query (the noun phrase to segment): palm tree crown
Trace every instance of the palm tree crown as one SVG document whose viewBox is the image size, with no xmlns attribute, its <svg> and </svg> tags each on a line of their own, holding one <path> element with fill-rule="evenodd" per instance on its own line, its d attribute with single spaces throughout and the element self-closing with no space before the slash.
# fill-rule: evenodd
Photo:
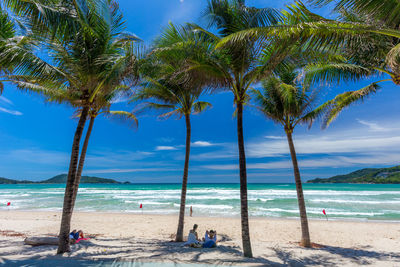
<svg viewBox="0 0 400 267">
<path fill-rule="evenodd" d="M 263 87 L 263 91 L 253 90 L 257 106 L 266 117 L 283 126 L 286 134 L 292 160 L 299 208 L 301 221 L 302 235 L 301 244 L 307 247 L 311 246 L 306 209 L 305 204 L 299 167 L 298 166 L 297 157 L 292 137 L 293 131 L 296 125 L 303 123 L 310 124 L 323 113 L 330 103 L 330 101 L 314 109 L 317 93 L 310 91 L 308 86 L 301 86 L 297 79 L 298 75 L 294 70 L 287 69 L 278 76 L 273 76 L 269 77 L 262 83 Z"/>
<path fill-rule="evenodd" d="M 72 150 L 64 201 L 62 220 L 60 230 L 60 241 L 58 249 L 58 253 L 69 251 L 69 234 L 71 218 L 85 156 L 88 141 L 95 117 L 103 110 L 109 111 L 110 97 L 118 91 L 127 91 L 137 79 L 138 63 L 136 43 L 138 39 L 135 35 L 124 32 L 126 26 L 117 4 L 114 0 L 98 1 L 87 0 L 83 1 L 56 1 L 36 0 L 29 2 L 10 0 L 6 2 L 17 15 L 23 15 L 31 32 L 33 32 L 37 42 L 47 51 L 52 61 L 48 62 L 34 55 L 30 65 L 16 59 L 17 67 L 13 75 L 9 75 L 9 79 L 14 81 L 20 89 L 41 93 L 49 101 L 69 104 L 78 109 L 80 115 L 72 146 Z M 80 142 L 87 118 L 91 118 L 90 129 L 87 133 L 84 145 L 84 150 L 79 159 L 80 147 Z M 14 50 L 13 46 L 8 46 L 4 53 L 5 57 L 13 59 Z M 127 115 L 120 112 L 116 115 Z"/>
<path fill-rule="evenodd" d="M 289 71 L 276 76 L 277 75 L 271 76 L 262 81 L 263 90 L 252 90 L 259 109 L 270 119 L 284 126 L 285 130 L 293 132 L 296 125 L 301 124 L 310 124 L 324 112 L 327 111 L 324 108 L 328 107 L 328 103 L 316 109 L 315 110 L 315 101 L 318 94 L 310 91 L 309 87 L 303 86 L 297 82 L 298 73 L 294 71 Z"/>
<path fill-rule="evenodd" d="M 158 116 L 161 118 L 167 118 L 173 116 L 180 118 L 185 117 L 186 127 L 186 144 L 185 159 L 182 183 L 181 201 L 178 225 L 176 237 L 176 241 L 181 242 L 183 238 L 184 219 L 188 178 L 190 148 L 191 136 L 191 125 L 190 116 L 201 112 L 211 106 L 210 103 L 198 100 L 203 93 L 208 91 L 204 78 L 192 71 L 188 70 L 188 62 L 201 56 L 201 51 L 208 50 L 205 46 L 201 35 L 193 32 L 187 27 L 180 27 L 170 24 L 163 32 L 161 36 L 155 43 L 155 47 L 148 58 L 147 62 L 143 64 L 142 69 L 145 81 L 136 93 L 133 99 L 137 101 L 146 100 L 143 104 L 142 109 L 154 109 L 168 111 Z"/>
</svg>

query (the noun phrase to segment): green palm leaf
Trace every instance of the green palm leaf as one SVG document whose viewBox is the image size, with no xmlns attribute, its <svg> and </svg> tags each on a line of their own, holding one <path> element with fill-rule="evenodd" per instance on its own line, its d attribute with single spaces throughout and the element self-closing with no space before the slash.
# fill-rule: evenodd
<svg viewBox="0 0 400 267">
<path fill-rule="evenodd" d="M 340 94 L 333 99 L 329 104 L 329 109 L 327 112 L 323 122 L 323 127 L 329 126 L 332 122 L 340 113 L 344 109 L 357 102 L 362 101 L 366 98 L 370 96 L 371 94 L 376 93 L 379 88 L 378 82 L 376 82 L 355 91 L 350 91 Z"/>
<path fill-rule="evenodd" d="M 108 111 L 104 113 L 106 117 L 111 119 L 120 121 L 124 123 L 128 123 L 128 125 L 138 128 L 138 121 L 137 117 L 133 113 L 125 111 Z"/>
</svg>

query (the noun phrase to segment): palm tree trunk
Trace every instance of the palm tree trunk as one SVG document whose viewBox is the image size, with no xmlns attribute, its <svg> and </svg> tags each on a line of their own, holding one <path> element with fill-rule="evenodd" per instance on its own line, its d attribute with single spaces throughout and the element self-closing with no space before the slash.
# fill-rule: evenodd
<svg viewBox="0 0 400 267">
<path fill-rule="evenodd" d="M 296 187 L 298 202 L 299 209 L 301 222 L 302 234 L 301 245 L 305 247 L 311 247 L 311 243 L 310 239 L 308 223 L 306 210 L 304 197 L 303 192 L 301 179 L 295 149 L 292 138 L 292 133 L 290 130 L 286 130 L 287 138 L 290 150 L 293 165 Z"/>
<path fill-rule="evenodd" d="M 243 252 L 245 257 L 252 257 L 252 251 L 251 247 L 249 227 L 248 214 L 247 186 L 246 160 L 245 155 L 244 143 L 243 130 L 243 103 L 239 102 L 237 104 L 237 131 L 238 139 L 239 157 L 240 179 L 240 188 L 241 210 L 241 220 L 242 236 Z"/>
<path fill-rule="evenodd" d="M 95 117 L 91 117 L 82 148 L 79 161 L 76 177 L 74 187 L 74 193 L 73 198 L 73 202 L 72 206 L 74 207 L 78 191 L 84 164 L 87 150 L 89 141 L 93 127 L 95 119 Z"/>
<path fill-rule="evenodd" d="M 183 176 L 181 194 L 181 199 L 179 216 L 177 232 L 176 237 L 176 242 L 181 242 L 183 241 L 184 219 L 185 211 L 186 197 L 187 187 L 188 177 L 189 159 L 190 153 L 191 131 L 191 127 L 190 116 L 188 113 L 186 116 L 185 114 L 186 126 L 186 146 L 185 159 Z"/>
<path fill-rule="evenodd" d="M 66 184 L 64 199 L 62 216 L 59 237 L 59 244 L 57 254 L 61 254 L 70 251 L 69 238 L 70 229 L 70 225 L 73 209 L 73 198 L 76 175 L 76 172 L 78 163 L 80 146 L 80 142 L 89 111 L 89 107 L 84 107 L 81 114 L 75 133 L 73 142 L 71 155 L 68 176 Z"/>
</svg>

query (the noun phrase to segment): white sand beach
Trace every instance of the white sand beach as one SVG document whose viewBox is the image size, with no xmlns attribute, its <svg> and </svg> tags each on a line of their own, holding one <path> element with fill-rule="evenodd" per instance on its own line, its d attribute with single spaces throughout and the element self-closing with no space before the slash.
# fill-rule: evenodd
<svg viewBox="0 0 400 267">
<path fill-rule="evenodd" d="M 39 260 L 55 261 L 59 264 L 70 264 L 72 260 L 96 260 L 100 262 L 126 261 L 130 262 L 189 263 L 254 266 L 274 265 L 279 266 L 300 266 L 304 265 L 323 266 L 353 266 L 360 265 L 383 266 L 400 266 L 400 223 L 371 222 L 324 221 L 310 220 L 311 241 L 321 246 L 310 249 L 299 247 L 297 243 L 300 237 L 300 225 L 299 220 L 250 218 L 251 234 L 254 258 L 246 259 L 241 256 L 240 218 L 204 217 L 186 217 L 185 233 L 197 222 L 200 236 L 208 229 L 217 229 L 219 244 L 216 249 L 201 249 L 182 247 L 180 243 L 171 242 L 177 226 L 177 216 L 161 215 L 147 215 L 112 213 L 74 213 L 72 227 L 82 230 L 95 238 L 72 246 L 72 252 L 61 256 L 55 256 L 56 246 L 46 246 L 32 247 L 23 243 L 24 237 L 35 236 L 53 236 L 58 233 L 61 213 L 49 212 L 1 211 L 0 216 L 0 263 L 12 265 L 29 264 Z"/>
</svg>

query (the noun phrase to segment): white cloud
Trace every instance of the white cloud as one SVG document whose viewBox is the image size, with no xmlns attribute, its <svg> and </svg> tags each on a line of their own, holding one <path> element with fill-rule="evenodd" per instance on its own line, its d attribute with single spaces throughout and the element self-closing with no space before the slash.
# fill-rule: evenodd
<svg viewBox="0 0 400 267">
<path fill-rule="evenodd" d="M 387 123 L 380 125 L 367 122 L 361 124 L 365 126 L 358 125 L 354 125 L 348 129 L 334 132 L 329 129 L 315 134 L 294 134 L 294 141 L 296 150 L 301 168 L 331 168 L 352 167 L 387 166 L 400 164 L 400 139 L 399 128 L 396 123 Z M 247 166 L 248 170 L 258 170 L 291 169 L 292 165 L 289 155 L 289 150 L 286 138 L 278 136 L 265 136 L 267 139 L 262 139 L 252 140 L 246 143 L 246 155 L 249 160 Z M 223 148 L 215 151 L 193 155 L 192 159 L 206 162 L 216 158 L 221 162 L 199 166 L 199 168 L 224 171 L 232 170 L 238 170 L 238 164 L 231 164 L 232 160 L 238 157 L 237 147 L 235 143 L 225 144 Z M 253 163 L 257 159 L 258 162 L 265 161 L 260 163 Z M 229 163 L 223 162 L 229 159 Z M 369 130 L 365 130 L 367 125 Z"/>
<path fill-rule="evenodd" d="M 84 172 L 87 173 L 96 174 L 115 173 L 126 173 L 145 172 L 167 172 L 176 171 L 179 169 L 169 168 L 128 168 L 126 169 L 120 168 L 116 169 L 98 169 L 88 170 Z"/>
<path fill-rule="evenodd" d="M 120 96 L 119 96 L 115 98 L 110 102 L 114 104 L 120 103 L 124 103 L 129 101 L 130 99 L 131 98 Z"/>
<path fill-rule="evenodd" d="M 18 149 L 10 151 L 1 155 L 4 157 L 11 158 L 16 161 L 21 161 L 34 163 L 38 164 L 55 165 L 59 165 L 63 164 L 67 165 L 69 158 L 69 154 L 64 152 L 55 151 L 47 150 L 43 150 L 36 148 L 32 148 L 30 149 Z"/>
<path fill-rule="evenodd" d="M 368 126 L 371 131 L 375 131 L 379 132 L 382 131 L 386 131 L 390 129 L 388 129 L 383 127 L 378 125 L 378 124 L 373 122 L 369 122 L 364 120 L 357 119 L 358 122 L 363 125 Z"/>
<path fill-rule="evenodd" d="M 282 136 L 265 136 L 265 138 L 269 139 L 273 139 L 278 140 L 286 139 L 286 137 Z"/>
<path fill-rule="evenodd" d="M 211 143 L 206 141 L 197 141 L 195 142 L 194 142 L 190 145 L 193 147 L 208 147 L 213 146 L 215 145 Z"/>
<path fill-rule="evenodd" d="M 4 96 L 0 96 L 0 101 L 1 101 L 7 104 L 12 105 L 13 105 L 13 102 L 5 97 Z"/>
<path fill-rule="evenodd" d="M 238 153 L 236 148 L 236 151 L 233 143 L 232 145 L 226 147 L 225 149 L 211 152 L 196 154 L 191 155 L 191 160 L 200 161 L 204 161 L 215 159 L 229 159 L 238 157 Z"/>
<path fill-rule="evenodd" d="M 158 146 L 154 149 L 157 151 L 168 151 L 177 150 L 177 148 L 172 146 Z"/>
<path fill-rule="evenodd" d="M 395 165 L 399 164 L 400 153 L 382 153 L 380 154 L 374 154 L 357 156 L 353 157 L 345 156 L 340 156 L 326 157 L 315 159 L 299 159 L 299 168 L 318 168 L 327 167 L 336 168 L 357 166 L 364 165 L 367 167 L 370 165 Z M 247 170 L 262 170 L 285 169 L 292 169 L 292 162 L 289 160 L 282 160 L 280 161 L 271 162 L 263 163 L 251 163 L 247 164 Z M 237 164 L 214 164 L 210 165 L 206 165 L 200 166 L 206 169 L 226 171 L 227 170 L 238 170 L 239 168 Z"/>
<path fill-rule="evenodd" d="M 120 166 L 125 166 L 129 165 L 130 166 L 138 161 L 154 156 L 155 152 L 139 151 L 131 151 L 121 150 L 111 151 L 107 149 L 101 150 L 97 149 L 96 151 L 91 151 L 89 155 L 86 156 L 86 161 L 88 165 L 93 166 L 109 167 Z"/>
<path fill-rule="evenodd" d="M 374 136 L 366 135 L 362 136 L 360 131 L 359 135 L 346 136 L 339 133 L 325 136 L 321 135 L 305 135 L 294 138 L 295 147 L 298 154 L 321 154 L 344 153 L 366 153 L 372 151 L 397 150 L 396 146 L 400 148 L 400 136 L 393 136 L 389 135 L 383 136 Z M 248 157 L 253 158 L 274 157 L 288 154 L 289 152 L 287 141 L 283 140 L 281 141 L 275 141 L 253 142 L 247 146 L 247 153 Z"/>
<path fill-rule="evenodd" d="M 308 134 L 298 135 L 294 134 L 294 140 L 296 151 L 298 155 L 327 154 L 339 154 L 356 153 L 358 154 L 383 151 L 388 152 L 400 151 L 400 135 L 396 127 L 384 132 L 367 132 L 361 129 L 344 131 L 334 133 L 324 134 L 327 132 L 322 132 L 317 135 L 306 135 Z M 257 158 L 280 157 L 289 155 L 289 151 L 288 144 L 286 139 L 270 138 L 266 140 L 246 142 L 246 154 L 247 158 Z M 224 148 L 219 150 L 203 153 L 192 155 L 192 160 L 229 159 L 238 157 L 236 144 L 225 144 Z"/>
<path fill-rule="evenodd" d="M 19 116 L 24 114 L 20 112 L 15 110 L 11 110 L 1 107 L 0 108 L 0 112 L 8 113 L 9 114 Z"/>
</svg>

